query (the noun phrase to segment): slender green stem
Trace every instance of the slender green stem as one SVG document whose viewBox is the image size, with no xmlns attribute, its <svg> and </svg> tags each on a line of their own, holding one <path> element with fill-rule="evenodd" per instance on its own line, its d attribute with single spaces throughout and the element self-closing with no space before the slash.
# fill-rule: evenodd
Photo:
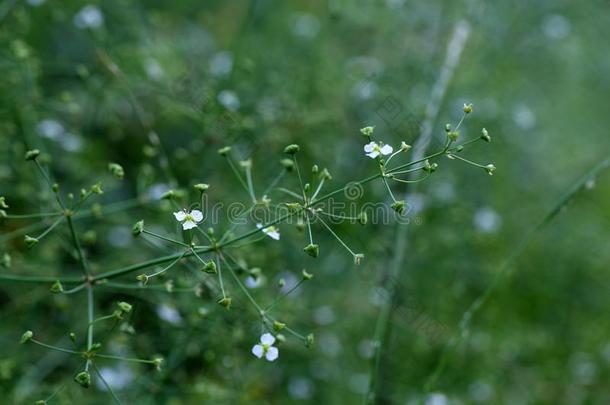
<svg viewBox="0 0 610 405">
<path fill-rule="evenodd" d="M 230 157 L 227 154 L 226 159 L 231 169 L 246 192 L 252 197 L 252 196 L 248 187 L 244 181 L 240 173 Z"/>
<path fill-rule="evenodd" d="M 254 189 L 251 172 L 251 168 L 252 167 L 248 166 L 245 169 L 246 175 L 247 187 L 253 203 L 256 204 L 257 200 L 256 199 L 256 195 Z"/>
<path fill-rule="evenodd" d="M 431 174 L 429 171 L 425 176 L 419 179 L 413 180 L 406 180 L 400 179 L 393 177 L 392 180 L 402 183 L 409 184 L 417 183 L 423 181 L 425 181 Z"/>
<path fill-rule="evenodd" d="M 262 313 L 262 309 L 261 307 L 252 296 L 247 289 L 243 284 L 237 275 L 233 270 L 231 266 L 220 252 L 217 257 L 220 257 L 227 266 L 231 274 L 242 291 L 246 296 L 255 308 L 257 309 L 258 313 Z"/>
<path fill-rule="evenodd" d="M 302 279 L 286 292 L 280 295 L 268 306 L 263 311 L 267 312 L 274 308 L 281 300 L 289 295 L 296 290 L 304 283 L 305 279 L 303 277 Z"/>
<path fill-rule="evenodd" d="M 4 218 L 11 219 L 28 219 L 43 218 L 54 217 L 63 215 L 63 213 L 61 212 L 55 212 L 51 213 L 47 213 L 27 214 L 9 214 Z"/>
<path fill-rule="evenodd" d="M 63 291 L 62 294 L 67 295 L 75 293 L 80 291 L 87 287 L 87 283 L 83 283 L 71 289 Z"/>
<path fill-rule="evenodd" d="M 348 250 L 352 256 L 356 255 L 343 241 L 332 229 L 320 216 L 316 215 L 316 217 L 323 225 L 340 243 L 340 244 Z"/>
<path fill-rule="evenodd" d="M 171 238 L 161 235 L 155 233 L 144 229 L 142 232 L 145 234 L 152 236 L 165 241 L 189 248 L 191 246 L 187 244 Z"/>
<path fill-rule="evenodd" d="M 216 261 L 218 276 L 219 284 L 221 291 L 223 299 L 226 298 L 226 292 L 225 292 L 223 280 L 222 275 L 222 269 L 220 264 L 219 255 L 218 253 L 216 256 Z"/>
<path fill-rule="evenodd" d="M 463 161 L 476 167 L 482 168 L 486 168 L 485 165 L 482 165 L 467 159 L 455 154 L 452 154 L 448 156 L 450 156 L 459 160 Z"/>
<path fill-rule="evenodd" d="M 170 269 L 181 260 L 185 256 L 187 252 L 184 252 L 183 254 L 178 257 L 167 266 L 160 270 L 152 274 L 146 276 L 149 278 L 151 278 L 159 275 L 164 273 Z"/>
<path fill-rule="evenodd" d="M 394 203 L 398 201 L 396 199 L 394 196 L 388 183 L 385 175 L 383 175 L 382 178 L 383 182 L 387 189 Z"/>
<path fill-rule="evenodd" d="M 281 188 L 276 188 L 274 189 L 284 193 L 291 196 L 291 197 L 296 198 L 302 201 L 303 201 L 303 197 L 296 193 L 295 193 L 292 191 L 285 188 L 283 188 L 279 187 Z"/>
<path fill-rule="evenodd" d="M 114 314 L 110 314 L 110 315 L 103 316 L 95 319 L 90 322 L 91 325 L 105 320 L 112 319 L 116 319 L 116 317 Z"/>
<path fill-rule="evenodd" d="M 285 175 L 287 171 L 285 170 L 287 169 L 283 169 L 279 174 L 265 190 L 263 194 L 263 195 L 267 195 L 281 180 Z"/>
<path fill-rule="evenodd" d="M 40 240 L 43 238 L 53 230 L 63 219 L 63 217 L 60 217 L 51 225 L 44 231 L 39 235 L 35 238 L 39 240 Z"/>
<path fill-rule="evenodd" d="M 115 360 L 145 364 L 154 364 L 155 362 L 154 360 L 150 360 L 135 358 L 130 358 L 118 356 L 102 354 L 95 354 L 94 358 L 99 358 Z"/>
<path fill-rule="evenodd" d="M 122 405 L 122 403 L 107 381 L 106 381 L 97 367 L 93 362 L 92 366 L 95 372 L 100 379 L 103 383 L 111 395 L 113 399 L 117 404 Z"/>
<path fill-rule="evenodd" d="M 79 352 L 68 349 L 63 348 L 47 344 L 33 338 L 29 340 L 31 341 L 31 342 L 43 347 L 53 350 L 69 354 L 77 355 L 81 355 L 81 357 L 84 353 L 83 352 Z"/>
<path fill-rule="evenodd" d="M 321 190 L 324 184 L 325 180 L 323 177 L 322 179 L 318 185 L 318 186 L 315 191 L 311 198 L 311 200 L 315 200 L 315 199 Z"/>
<path fill-rule="evenodd" d="M 318 209 L 314 212 L 316 212 L 316 214 L 322 214 L 332 218 L 345 220 L 354 221 L 358 220 L 358 218 L 356 217 L 352 217 L 335 214 L 326 212 L 322 210 Z"/>
<path fill-rule="evenodd" d="M 82 267 L 82 269 L 85 275 L 88 276 L 90 275 L 88 264 L 84 256 L 84 253 L 81 247 L 79 239 L 75 231 L 73 220 L 71 215 L 66 215 L 67 221 L 72 239 L 74 245 L 77 251 L 78 258 Z"/>
</svg>

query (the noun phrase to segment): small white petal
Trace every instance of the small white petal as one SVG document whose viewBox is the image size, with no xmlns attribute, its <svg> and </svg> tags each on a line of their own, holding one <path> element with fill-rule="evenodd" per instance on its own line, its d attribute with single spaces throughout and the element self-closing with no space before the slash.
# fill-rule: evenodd
<svg viewBox="0 0 610 405">
<path fill-rule="evenodd" d="M 393 152 L 393 148 L 389 145 L 385 144 L 381 149 L 381 153 L 384 155 L 388 155 L 392 153 Z"/>
<path fill-rule="evenodd" d="M 268 236 L 275 240 L 279 240 L 280 238 L 280 234 L 278 230 L 274 230 L 272 231 L 266 232 Z"/>
<path fill-rule="evenodd" d="M 186 230 L 192 229 L 198 226 L 197 225 L 194 221 L 188 220 L 183 223 L 183 229 Z"/>
<path fill-rule="evenodd" d="M 275 341 L 276 340 L 274 336 L 269 333 L 266 333 L 261 336 L 260 341 L 263 344 L 271 346 Z"/>
<path fill-rule="evenodd" d="M 191 217 L 193 218 L 195 222 L 201 222 L 203 219 L 203 215 L 201 211 L 197 210 L 194 210 L 190 212 Z"/>
<path fill-rule="evenodd" d="M 373 151 L 371 152 L 366 154 L 366 156 L 367 156 L 374 159 L 374 158 L 378 157 L 380 153 L 377 151 Z"/>
<path fill-rule="evenodd" d="M 262 346 L 258 344 L 254 346 L 253 345 L 252 352 L 256 357 L 261 358 L 263 355 L 264 350 Z"/>
<path fill-rule="evenodd" d="M 364 151 L 368 153 L 372 152 L 375 148 L 378 145 L 374 142 L 370 142 L 370 143 L 365 145 L 364 147 Z"/>
<path fill-rule="evenodd" d="M 268 361 L 272 361 L 276 360 L 279 356 L 279 350 L 275 347 L 271 346 L 273 347 L 269 347 L 265 356 Z"/>
<path fill-rule="evenodd" d="M 186 212 L 184 211 L 177 211 L 179 212 L 174 212 L 173 214 L 175 217 L 177 221 L 184 221 L 184 220 L 186 217 Z"/>
<path fill-rule="evenodd" d="M 260 223 L 257 223 L 256 226 L 259 230 L 260 229 L 264 226 Z"/>
</svg>

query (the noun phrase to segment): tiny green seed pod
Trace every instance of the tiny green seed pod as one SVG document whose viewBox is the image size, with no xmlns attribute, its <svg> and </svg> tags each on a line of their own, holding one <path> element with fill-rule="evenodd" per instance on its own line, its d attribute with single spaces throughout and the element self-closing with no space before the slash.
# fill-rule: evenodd
<svg viewBox="0 0 610 405">
<path fill-rule="evenodd" d="M 366 137 L 370 137 L 373 135 L 375 126 L 367 126 L 360 129 L 361 134 Z"/>
<path fill-rule="evenodd" d="M 222 156 L 226 156 L 230 153 L 231 149 L 231 147 L 230 146 L 226 146 L 218 150 L 218 154 Z"/>
<path fill-rule="evenodd" d="M 28 161 L 34 160 L 38 158 L 40 154 L 40 152 L 38 149 L 34 149 L 32 150 L 28 150 L 25 154 L 25 160 Z"/>
<path fill-rule="evenodd" d="M 143 232 L 144 228 L 144 221 L 142 220 L 140 220 L 133 225 L 132 229 L 132 233 L 134 237 L 136 237 L 140 235 Z"/>
<path fill-rule="evenodd" d="M 314 258 L 317 258 L 319 255 L 319 245 L 317 244 L 309 244 L 303 249 L 305 253 Z"/>
<path fill-rule="evenodd" d="M 285 153 L 292 155 L 293 155 L 299 152 L 300 149 L 299 145 L 295 144 L 292 144 L 285 147 L 284 152 Z"/>
<path fill-rule="evenodd" d="M 91 384 L 91 377 L 89 373 L 85 371 L 82 371 L 74 376 L 74 381 L 76 382 L 84 388 L 89 388 Z"/>
</svg>

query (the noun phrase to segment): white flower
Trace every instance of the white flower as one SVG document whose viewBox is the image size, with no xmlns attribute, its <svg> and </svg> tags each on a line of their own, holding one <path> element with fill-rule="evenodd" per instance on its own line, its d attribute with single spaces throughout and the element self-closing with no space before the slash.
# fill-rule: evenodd
<svg viewBox="0 0 610 405">
<path fill-rule="evenodd" d="M 257 223 L 256 225 L 258 229 L 262 229 L 262 230 L 263 234 L 264 233 L 270 237 L 275 240 L 279 240 L 280 239 L 280 235 L 279 231 L 276 227 L 272 226 L 263 229 L 263 225 L 261 223 Z"/>
<path fill-rule="evenodd" d="M 385 145 L 381 146 L 375 142 L 371 142 L 364 146 L 364 151 L 367 156 L 372 158 L 376 158 L 380 155 L 388 155 L 393 152 L 393 148 L 389 145 Z"/>
<path fill-rule="evenodd" d="M 183 230 L 188 230 L 196 227 L 198 222 L 201 222 L 203 219 L 203 215 L 201 211 L 197 210 L 187 211 L 186 209 L 181 211 L 175 212 L 173 213 L 177 221 L 182 222 Z"/>
<path fill-rule="evenodd" d="M 269 333 L 264 333 L 260 338 L 260 344 L 253 345 L 252 352 L 256 357 L 261 358 L 264 356 L 268 361 L 272 361 L 276 360 L 279 356 L 279 351 L 276 347 L 272 346 L 275 341 L 275 337 Z"/>
<path fill-rule="evenodd" d="M 104 22 L 104 17 L 101 11 L 98 6 L 92 5 L 85 5 L 74 17 L 74 23 L 77 28 L 84 29 L 88 28 L 95 29 L 101 27 Z"/>
</svg>

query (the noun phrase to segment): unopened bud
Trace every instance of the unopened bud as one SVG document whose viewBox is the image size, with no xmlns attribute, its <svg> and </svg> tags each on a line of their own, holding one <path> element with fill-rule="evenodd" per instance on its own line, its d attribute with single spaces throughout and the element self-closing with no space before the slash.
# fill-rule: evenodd
<svg viewBox="0 0 610 405">
<path fill-rule="evenodd" d="M 315 334 L 311 333 L 306 336 L 305 343 L 306 347 L 308 347 L 308 348 L 314 345 L 315 341 L 314 335 Z"/>
<path fill-rule="evenodd" d="M 401 200 L 399 201 L 395 201 L 395 202 L 391 204 L 391 207 L 396 213 L 401 214 L 404 212 L 405 208 L 405 201 Z"/>
<path fill-rule="evenodd" d="M 312 174 L 317 174 L 319 171 L 319 167 L 317 165 L 313 165 L 312 168 Z"/>
<path fill-rule="evenodd" d="M 273 328 L 277 333 L 286 327 L 286 324 L 278 321 L 274 321 L 273 324 Z"/>
<path fill-rule="evenodd" d="M 37 244 L 38 244 L 39 240 L 36 238 L 28 236 L 30 235 L 25 235 L 24 240 L 25 243 L 28 248 L 31 248 Z"/>
<path fill-rule="evenodd" d="M 134 224 L 132 228 L 132 232 L 133 236 L 138 236 L 143 232 L 144 228 L 144 222 L 142 219 Z"/>
<path fill-rule="evenodd" d="M 405 152 L 411 149 L 412 148 L 410 144 L 409 146 L 406 142 L 402 141 L 401 143 L 400 150 L 404 152 Z"/>
<path fill-rule="evenodd" d="M 488 132 L 484 127 L 482 130 L 481 139 L 482 139 L 487 142 L 490 142 L 491 140 L 491 138 Z"/>
<path fill-rule="evenodd" d="M 224 297 L 219 300 L 218 299 L 218 304 L 222 306 L 226 309 L 229 309 L 232 301 L 230 297 Z"/>
<path fill-rule="evenodd" d="M 325 168 L 324 168 L 320 174 L 319 177 L 321 179 L 328 180 L 332 180 L 332 176 L 329 171 Z"/>
<path fill-rule="evenodd" d="M 216 274 L 217 273 L 217 269 L 216 265 L 214 261 L 208 261 L 201 270 L 202 271 L 206 273 L 212 274 Z"/>
<path fill-rule="evenodd" d="M 285 153 L 292 155 L 293 155 L 299 152 L 300 149 L 299 145 L 295 144 L 292 144 L 285 147 L 284 152 Z"/>
<path fill-rule="evenodd" d="M 141 274 L 137 276 L 136 279 L 137 280 L 144 284 L 147 284 L 149 277 L 145 274 Z"/>
<path fill-rule="evenodd" d="M 448 123 L 446 123 L 444 128 L 447 133 L 451 131 L 451 125 Z"/>
<path fill-rule="evenodd" d="M 63 286 L 59 280 L 56 280 L 52 285 L 49 291 L 55 294 L 61 293 L 64 291 Z"/>
<path fill-rule="evenodd" d="M 122 166 L 116 163 L 109 163 L 108 165 L 108 169 L 111 174 L 116 178 L 122 180 L 124 177 L 124 170 Z"/>
<path fill-rule="evenodd" d="M 119 309 L 120 310 L 125 313 L 130 313 L 132 310 L 132 305 L 126 302 L 121 302 L 123 301 L 119 302 L 118 303 L 117 305 Z"/>
<path fill-rule="evenodd" d="M 208 190 L 209 189 L 209 185 L 204 183 L 198 183 L 193 186 L 195 190 L 196 190 L 202 193 Z"/>
<path fill-rule="evenodd" d="M 290 172 L 294 169 L 294 162 L 290 159 L 283 159 L 279 161 L 289 173 Z"/>
<path fill-rule="evenodd" d="M 304 269 L 303 268 L 302 273 L 303 280 L 310 280 L 314 277 L 313 274 L 312 274 L 308 272 Z"/>
<path fill-rule="evenodd" d="M 173 190 L 169 190 L 167 191 L 161 195 L 160 199 L 163 200 L 170 200 L 176 197 L 176 192 Z"/>
<path fill-rule="evenodd" d="M 22 335 L 20 340 L 20 344 L 24 344 L 32 340 L 33 336 L 34 336 L 32 331 L 28 330 Z"/>
<path fill-rule="evenodd" d="M 25 154 L 25 160 L 27 161 L 34 160 L 40 155 L 40 151 L 38 149 L 34 149 L 32 150 L 28 150 Z"/>
<path fill-rule="evenodd" d="M 315 258 L 319 256 L 319 245 L 317 244 L 309 244 L 303 249 L 305 253 L 306 253 L 310 256 Z"/>
<path fill-rule="evenodd" d="M 362 260 L 363 258 L 364 260 L 364 254 L 360 253 L 354 255 L 354 264 L 356 265 L 360 265 Z"/>
<path fill-rule="evenodd" d="M 9 206 L 6 202 L 5 197 L 0 197 L 0 208 L 4 209 L 8 209 L 9 207 Z"/>
<path fill-rule="evenodd" d="M 468 114 L 472 112 L 473 111 L 473 107 L 472 103 L 468 104 L 464 104 L 463 109 L 464 113 Z"/>
<path fill-rule="evenodd" d="M 85 388 L 89 388 L 91 384 L 91 378 L 90 374 L 86 371 L 82 371 L 74 376 L 74 381 L 78 383 L 80 385 Z"/>
<path fill-rule="evenodd" d="M 362 128 L 361 127 L 360 131 L 363 136 L 370 137 L 373 135 L 375 126 L 367 126 Z"/>
<path fill-rule="evenodd" d="M 229 145 L 218 150 L 218 154 L 222 156 L 226 156 L 230 153 L 231 149 L 231 148 Z"/>
<path fill-rule="evenodd" d="M 164 360 L 161 358 L 155 358 L 154 360 L 153 358 L 153 363 L 152 363 L 157 371 L 161 371 L 161 367 L 163 363 Z"/>
<path fill-rule="evenodd" d="M 91 187 L 91 191 L 96 194 L 103 194 L 103 191 L 101 187 L 101 183 L 96 183 Z"/>
<path fill-rule="evenodd" d="M 240 166 L 244 168 L 251 168 L 252 166 L 252 161 L 251 159 L 247 159 L 239 162 Z"/>
<path fill-rule="evenodd" d="M 457 141 L 457 138 L 458 140 L 460 134 L 459 131 L 449 131 L 447 135 L 449 139 L 453 142 Z"/>
<path fill-rule="evenodd" d="M 496 169 L 496 168 L 493 164 L 489 164 L 485 166 L 485 168 L 486 172 L 491 176 Z"/>
</svg>

